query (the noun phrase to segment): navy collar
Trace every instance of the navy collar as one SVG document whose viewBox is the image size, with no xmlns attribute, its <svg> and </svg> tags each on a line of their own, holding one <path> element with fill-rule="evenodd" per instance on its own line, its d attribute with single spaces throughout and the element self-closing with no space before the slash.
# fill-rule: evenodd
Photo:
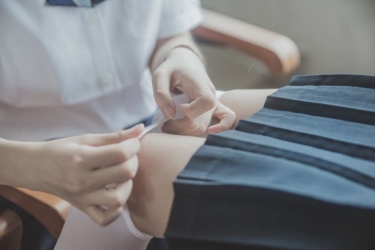
<svg viewBox="0 0 375 250">
<path fill-rule="evenodd" d="M 104 1 L 105 0 L 46 0 L 46 4 L 52 6 L 63 6 L 82 7 L 92 7 L 96 4 L 98 4 Z"/>
</svg>

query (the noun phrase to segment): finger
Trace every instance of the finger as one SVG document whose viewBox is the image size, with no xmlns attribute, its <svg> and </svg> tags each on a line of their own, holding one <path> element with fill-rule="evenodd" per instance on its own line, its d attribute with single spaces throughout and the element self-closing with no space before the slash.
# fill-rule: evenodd
<svg viewBox="0 0 375 250">
<path fill-rule="evenodd" d="M 155 100 L 158 106 L 163 113 L 165 117 L 169 118 L 167 119 L 172 119 L 176 113 L 176 109 L 170 91 L 170 73 L 161 69 L 159 69 L 154 72 L 152 79 L 153 85 L 153 89 Z"/>
<path fill-rule="evenodd" d="M 211 134 L 216 133 L 222 132 L 223 131 L 230 130 L 233 126 L 235 122 L 236 117 L 234 112 L 228 108 L 222 105 L 214 112 L 213 117 L 213 119 L 216 119 L 220 121 L 216 124 L 211 126 L 207 129 L 207 133 Z"/>
<path fill-rule="evenodd" d="M 91 205 L 93 206 L 88 206 L 85 211 L 96 223 L 102 226 L 106 226 L 108 225 L 115 220 L 120 216 L 123 210 L 123 207 L 105 209 L 99 206 Z"/>
<path fill-rule="evenodd" d="M 92 169 L 96 169 L 105 166 L 112 166 L 127 161 L 138 153 L 140 149 L 140 143 L 139 139 L 135 138 L 131 138 L 121 142 L 122 143 L 108 145 L 99 147 L 92 147 L 87 150 L 85 156 L 84 165 Z"/>
<path fill-rule="evenodd" d="M 144 128 L 144 124 L 139 124 L 129 129 L 120 131 L 113 133 L 104 134 L 92 135 L 87 135 L 83 136 L 83 139 L 82 144 L 85 144 L 91 146 L 102 146 L 112 144 L 119 143 L 130 138 L 134 138 L 139 136 L 142 132 Z"/>
<path fill-rule="evenodd" d="M 89 194 L 86 198 L 86 203 L 90 205 L 105 206 L 103 207 L 114 208 L 122 207 L 127 201 L 131 192 L 133 184 L 132 180 L 123 183 L 117 184 L 115 188 L 101 188 Z"/>
<path fill-rule="evenodd" d="M 199 116 L 211 109 L 215 107 L 217 100 L 215 93 L 216 91 L 214 87 L 207 74 L 198 74 L 194 75 L 190 75 L 182 84 L 183 92 L 187 94 L 190 103 L 185 103 L 179 105 L 180 110 L 187 116 L 193 119 L 194 118 Z"/>
<path fill-rule="evenodd" d="M 210 80 L 209 87 L 210 89 L 215 96 L 216 96 L 216 89 L 212 82 Z"/>
<path fill-rule="evenodd" d="M 208 75 L 206 73 L 206 82 L 208 82 L 208 86 L 212 93 L 215 95 L 216 91 L 216 89 L 214 85 Z"/>
<path fill-rule="evenodd" d="M 206 126 L 194 120 L 187 117 L 180 119 L 166 122 L 162 127 L 162 131 L 165 133 L 174 134 L 185 135 L 194 136 L 198 136 L 204 134 L 206 130 Z"/>
<path fill-rule="evenodd" d="M 108 167 L 99 169 L 92 174 L 92 177 L 90 182 L 92 189 L 97 189 L 105 186 L 112 183 L 120 183 L 125 182 L 135 177 L 137 172 L 139 163 L 138 162 L 138 158 L 136 155 L 127 161 L 122 163 L 115 166 Z"/>
<path fill-rule="evenodd" d="M 209 90 L 209 92 L 207 92 L 203 95 L 201 95 L 195 98 L 191 103 L 187 104 L 181 104 L 179 105 L 179 109 L 188 117 L 192 119 L 193 119 L 214 108 L 217 103 L 217 100 L 214 94 Z"/>
</svg>

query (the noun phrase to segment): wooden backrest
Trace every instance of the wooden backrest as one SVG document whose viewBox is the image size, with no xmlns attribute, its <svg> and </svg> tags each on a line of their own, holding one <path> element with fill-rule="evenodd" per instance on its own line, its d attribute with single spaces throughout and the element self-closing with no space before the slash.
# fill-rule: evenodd
<svg viewBox="0 0 375 250">
<path fill-rule="evenodd" d="M 53 195 L 41 192 L 33 191 L 26 189 L 20 188 L 16 188 L 8 186 L 0 185 L 0 195 L 22 208 L 36 219 L 56 238 L 58 238 L 62 230 L 67 215 L 71 205 L 67 202 Z"/>
<path fill-rule="evenodd" d="M 207 10 L 204 10 L 204 14 L 205 18 L 203 23 L 193 31 L 194 36 L 210 41 L 226 44 L 247 53 L 263 62 L 274 75 L 280 75 L 287 74 L 298 67 L 300 63 L 300 53 L 296 44 L 289 38 L 285 36 L 247 23 L 218 13 Z"/>
</svg>

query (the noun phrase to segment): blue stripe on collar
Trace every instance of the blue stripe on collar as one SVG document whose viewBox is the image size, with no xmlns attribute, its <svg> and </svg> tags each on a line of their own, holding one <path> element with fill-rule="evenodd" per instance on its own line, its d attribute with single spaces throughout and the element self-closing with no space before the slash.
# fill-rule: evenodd
<svg viewBox="0 0 375 250">
<path fill-rule="evenodd" d="M 95 4 L 98 4 L 104 1 L 105 0 L 46 0 L 46 2 L 48 5 L 55 6 L 66 6 L 83 7 L 91 7 Z"/>
</svg>

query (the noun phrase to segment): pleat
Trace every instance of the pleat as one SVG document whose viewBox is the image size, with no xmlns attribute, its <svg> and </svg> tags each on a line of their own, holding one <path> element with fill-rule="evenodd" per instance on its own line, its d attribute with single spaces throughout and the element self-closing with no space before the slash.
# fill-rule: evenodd
<svg viewBox="0 0 375 250">
<path fill-rule="evenodd" d="M 194 155 L 174 183 L 175 197 L 167 230 L 166 236 L 172 250 L 201 249 L 375 249 L 375 142 L 375 76 L 342 75 L 294 76 L 289 85 L 277 91 L 267 98 L 264 108 L 251 117 L 240 121 L 235 130 L 208 136 L 206 142 Z"/>
<path fill-rule="evenodd" d="M 370 160 L 375 161 L 375 131 L 374 126 L 315 116 L 264 108 L 251 117 L 245 120 L 241 120 L 236 128 L 238 130 L 249 133 L 259 134 L 279 139 L 324 149 Z"/>
<path fill-rule="evenodd" d="M 366 186 L 372 189 L 375 189 L 375 162 L 368 161 L 358 158 L 348 157 L 344 154 L 340 154 L 330 151 L 323 150 L 313 147 L 298 144 L 258 135 L 245 133 L 238 131 L 227 131 L 229 132 L 218 135 L 212 135 L 207 138 L 206 145 L 213 145 L 217 147 L 221 147 L 227 149 L 238 150 L 255 153 L 268 156 L 279 159 L 285 159 L 294 162 L 301 163 L 305 169 L 307 167 L 316 168 L 350 180 Z M 228 154 L 232 154 L 230 151 Z M 234 161 L 236 159 L 230 159 Z"/>
</svg>

